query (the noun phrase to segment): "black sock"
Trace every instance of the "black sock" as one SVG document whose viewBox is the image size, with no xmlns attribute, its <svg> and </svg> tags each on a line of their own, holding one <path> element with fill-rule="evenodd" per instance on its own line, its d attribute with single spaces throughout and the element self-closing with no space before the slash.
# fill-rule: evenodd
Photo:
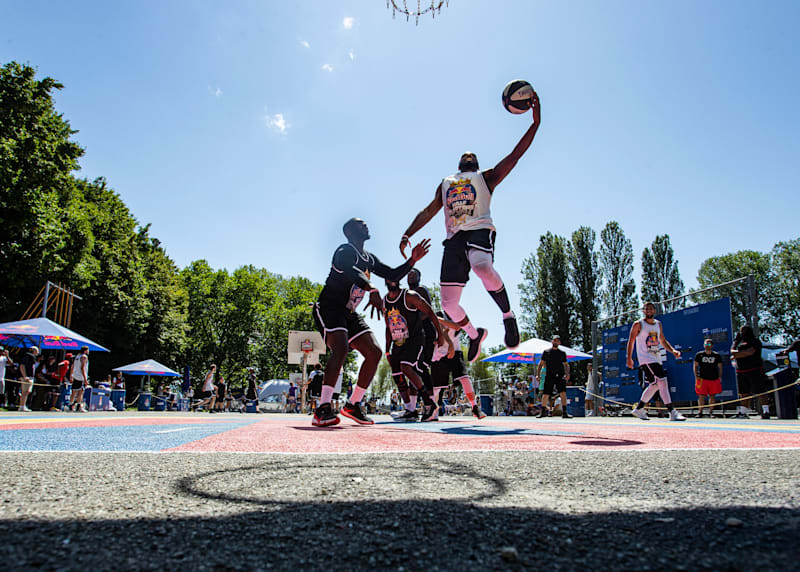
<svg viewBox="0 0 800 572">
<path fill-rule="evenodd" d="M 674 408 L 672 403 L 666 405 L 668 411 L 671 412 Z"/>
<path fill-rule="evenodd" d="M 499 290 L 495 291 L 489 293 L 500 309 L 504 314 L 510 312 L 511 310 L 509 298 L 505 286 L 502 286 Z"/>
<path fill-rule="evenodd" d="M 646 404 L 642 401 L 640 401 L 637 406 L 637 409 L 642 409 L 644 408 Z"/>
</svg>

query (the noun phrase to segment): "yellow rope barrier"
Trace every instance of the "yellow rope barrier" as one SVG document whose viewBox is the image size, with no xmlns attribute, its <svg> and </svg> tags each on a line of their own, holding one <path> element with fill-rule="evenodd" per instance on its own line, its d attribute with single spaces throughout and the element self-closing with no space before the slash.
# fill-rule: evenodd
<svg viewBox="0 0 800 572">
<path fill-rule="evenodd" d="M 715 407 L 743 401 L 770 394 L 794 386 L 800 385 L 800 377 L 792 383 L 765 392 L 748 396 L 733 400 L 722 402 L 717 402 L 713 404 L 707 404 L 703 407 Z M 598 398 L 603 401 L 627 407 L 633 408 L 636 404 L 631 404 L 606 398 L 602 396 L 589 391 L 584 388 L 585 387 L 576 387 L 586 394 Z M 667 408 L 645 406 L 646 409 L 657 410 L 667 410 Z M 674 409 L 686 409 L 686 407 L 682 408 L 676 408 Z"/>
</svg>

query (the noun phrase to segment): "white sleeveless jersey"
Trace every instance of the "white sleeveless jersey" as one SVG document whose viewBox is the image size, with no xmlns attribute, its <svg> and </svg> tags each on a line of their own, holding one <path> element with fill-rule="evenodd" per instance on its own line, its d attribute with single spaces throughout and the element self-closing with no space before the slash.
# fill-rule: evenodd
<svg viewBox="0 0 800 572">
<path fill-rule="evenodd" d="M 458 331 L 442 326 L 446 335 L 450 338 L 456 351 L 459 351 L 461 348 Z M 443 346 L 434 346 L 434 351 L 432 359 L 433 362 L 437 362 L 446 357 L 449 347 L 446 342 Z"/>
<path fill-rule="evenodd" d="M 490 210 L 491 194 L 481 172 L 461 172 L 445 178 L 441 184 L 441 193 L 445 216 L 445 223 L 448 240 L 459 231 L 483 229 L 495 230 L 491 217 Z"/>
<path fill-rule="evenodd" d="M 81 361 L 84 357 L 86 360 L 86 370 L 87 376 L 89 367 L 88 356 L 85 354 L 79 354 L 75 359 L 73 363 L 72 376 L 73 380 L 86 381 L 83 375 L 83 371 L 81 367 Z"/>
<path fill-rule="evenodd" d="M 663 360 L 662 355 L 663 348 L 660 343 L 661 327 L 661 322 L 656 319 L 652 325 L 641 318 L 638 322 L 641 328 L 636 337 L 636 350 L 638 361 L 640 365 L 654 363 L 661 364 Z"/>
</svg>

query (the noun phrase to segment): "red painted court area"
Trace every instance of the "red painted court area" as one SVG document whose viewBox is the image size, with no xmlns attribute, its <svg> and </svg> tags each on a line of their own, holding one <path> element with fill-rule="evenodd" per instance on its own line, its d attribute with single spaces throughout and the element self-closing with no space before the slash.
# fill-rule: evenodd
<svg viewBox="0 0 800 572">
<path fill-rule="evenodd" d="M 386 416 L 375 416 L 376 425 L 361 426 L 343 417 L 340 425 L 329 428 L 312 427 L 310 415 L 265 415 L 166 413 L 87 414 L 68 416 L 56 413 L 31 416 L 23 414 L 0 417 L 0 450 L 64 450 L 80 446 L 80 450 L 115 451 L 276 453 L 291 454 L 426 451 L 484 451 L 515 450 L 546 451 L 619 450 L 800 448 L 800 422 L 777 420 L 736 420 L 706 419 L 682 422 L 620 418 L 539 419 L 524 417 L 491 417 L 478 421 L 471 417 L 444 417 L 437 423 L 399 423 Z"/>
<path fill-rule="evenodd" d="M 281 416 L 175 447 L 173 451 L 203 451 L 305 453 L 326 453 L 479 450 L 572 450 L 647 449 L 800 448 L 800 424 L 796 422 L 734 422 L 718 421 L 673 423 L 627 419 L 576 419 L 572 420 L 492 417 L 479 421 L 464 417 L 447 417 L 435 423 L 404 424 L 391 421 L 388 417 L 378 417 L 374 426 L 359 426 L 345 418 L 339 426 L 324 429 L 312 427 L 307 417 Z"/>
</svg>

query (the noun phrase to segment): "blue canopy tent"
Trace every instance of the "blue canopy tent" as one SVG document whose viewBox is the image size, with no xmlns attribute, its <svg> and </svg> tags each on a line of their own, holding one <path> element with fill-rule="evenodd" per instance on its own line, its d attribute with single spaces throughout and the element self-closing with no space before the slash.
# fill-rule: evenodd
<svg viewBox="0 0 800 572">
<path fill-rule="evenodd" d="M 141 394 L 144 384 L 144 376 L 147 376 L 148 384 L 148 389 L 146 393 L 149 393 L 149 380 L 151 376 L 168 377 L 182 377 L 181 374 L 152 359 L 149 359 L 112 369 L 112 371 L 122 372 L 131 375 L 141 375 L 140 392 Z"/>
<path fill-rule="evenodd" d="M 483 359 L 482 362 L 535 364 L 541 356 L 543 351 L 552 347 L 552 342 L 547 341 L 536 338 L 532 338 L 521 343 L 517 348 L 510 350 L 505 350 Z M 558 347 L 567 354 L 567 360 L 571 362 L 591 359 L 591 355 L 587 353 L 561 345 Z"/>
<path fill-rule="evenodd" d="M 108 352 L 108 349 L 77 333 L 46 318 L 38 318 L 0 324 L 0 345 L 7 347 L 13 347 L 24 348 L 36 345 L 42 349 L 50 349 L 74 351 L 79 351 L 82 346 L 88 346 L 91 351 L 97 351 Z"/>
</svg>

